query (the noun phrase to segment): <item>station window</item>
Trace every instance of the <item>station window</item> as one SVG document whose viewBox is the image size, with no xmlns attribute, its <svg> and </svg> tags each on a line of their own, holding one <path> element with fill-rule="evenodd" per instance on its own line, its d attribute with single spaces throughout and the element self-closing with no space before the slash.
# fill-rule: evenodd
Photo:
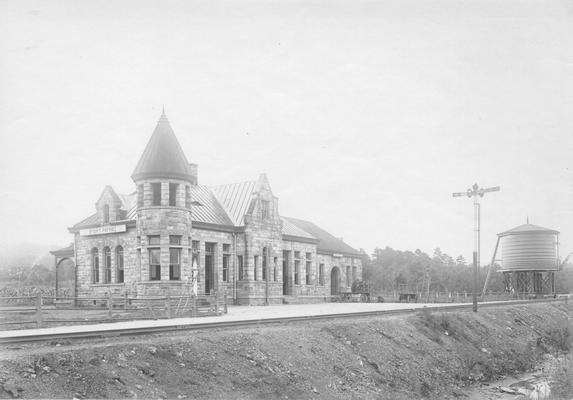
<svg viewBox="0 0 573 400">
<path fill-rule="evenodd" d="M 295 251 L 294 254 L 294 283 L 296 284 L 300 284 L 300 251 Z"/>
<path fill-rule="evenodd" d="M 305 277 L 305 281 L 306 285 L 310 285 L 311 283 L 311 261 L 306 260 Z"/>
<path fill-rule="evenodd" d="M 256 255 L 254 257 L 254 280 L 256 281 L 258 278 L 258 261 L 259 257 L 260 256 Z"/>
<path fill-rule="evenodd" d="M 352 282 L 356 281 L 357 279 L 357 268 L 358 267 L 354 266 L 352 268 Z"/>
<path fill-rule="evenodd" d="M 103 282 L 104 284 L 111 283 L 111 250 L 109 247 L 105 247 L 104 250 L 104 273 Z"/>
<path fill-rule="evenodd" d="M 169 279 L 172 280 L 181 280 L 181 248 L 169 248 L 170 256 Z"/>
<path fill-rule="evenodd" d="M 244 279 L 244 275 L 243 256 L 241 255 L 237 255 L 237 260 L 238 274 L 238 278 L 239 280 L 243 280 Z"/>
<path fill-rule="evenodd" d="M 319 283 L 320 285 L 324 285 L 324 264 L 320 263 L 322 264 L 319 264 Z"/>
<path fill-rule="evenodd" d="M 351 286 L 351 268 L 352 267 L 348 266 L 346 268 L 346 286 Z"/>
<path fill-rule="evenodd" d="M 170 235 L 169 237 L 170 241 L 170 245 L 181 245 L 182 236 L 180 235 Z"/>
<path fill-rule="evenodd" d="M 116 282 L 119 283 L 123 283 L 124 281 L 124 258 L 123 247 L 121 246 L 117 246 L 116 251 Z"/>
<path fill-rule="evenodd" d="M 160 280 L 161 278 L 160 252 L 160 248 L 148 249 L 149 255 L 149 280 Z"/>
<path fill-rule="evenodd" d="M 223 244 L 223 256 L 222 263 L 223 261 L 222 272 L 222 277 L 224 282 L 229 282 L 229 273 L 230 255 L 231 257 L 230 250 L 230 245 L 228 244 Z"/>
<path fill-rule="evenodd" d="M 92 283 L 96 284 L 99 283 L 99 252 L 97 248 L 93 248 L 91 251 L 92 271 Z"/>
<path fill-rule="evenodd" d="M 152 205 L 157 206 L 161 205 L 161 183 L 159 182 L 153 182 L 152 184 L 151 182 L 152 190 Z"/>
<path fill-rule="evenodd" d="M 300 284 L 299 276 L 300 268 L 300 260 L 296 260 L 295 258 L 294 264 L 295 262 L 294 279 L 295 284 Z"/>
<path fill-rule="evenodd" d="M 262 263 L 262 280 L 266 281 L 267 277 L 267 270 L 268 266 L 267 259 L 267 248 L 265 247 L 263 248 Z"/>
<path fill-rule="evenodd" d="M 158 245 L 156 246 L 160 245 L 160 235 L 149 235 L 148 238 L 148 245 L 153 246 Z"/>
<path fill-rule="evenodd" d="M 177 204 L 177 192 L 179 184 L 175 183 L 170 183 L 169 186 L 169 205 L 172 206 L 176 206 Z"/>
</svg>

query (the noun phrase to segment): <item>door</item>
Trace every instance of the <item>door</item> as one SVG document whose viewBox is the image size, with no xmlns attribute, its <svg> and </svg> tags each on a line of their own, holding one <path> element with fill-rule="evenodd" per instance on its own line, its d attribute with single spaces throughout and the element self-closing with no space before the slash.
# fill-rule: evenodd
<svg viewBox="0 0 573 400">
<path fill-rule="evenodd" d="M 215 247 L 215 243 L 205 243 L 205 295 L 211 294 L 214 289 L 214 273 Z"/>
<path fill-rule="evenodd" d="M 339 281 L 340 273 L 338 267 L 333 267 L 331 273 L 331 295 L 338 295 L 339 293 Z"/>
</svg>

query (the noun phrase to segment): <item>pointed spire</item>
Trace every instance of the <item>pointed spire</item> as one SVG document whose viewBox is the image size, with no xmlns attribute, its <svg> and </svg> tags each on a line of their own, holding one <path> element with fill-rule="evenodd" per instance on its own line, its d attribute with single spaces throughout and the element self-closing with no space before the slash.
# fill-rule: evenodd
<svg viewBox="0 0 573 400">
<path fill-rule="evenodd" d="M 135 181 L 143 179 L 164 178 L 173 178 L 191 181 L 192 176 L 188 161 L 176 137 L 166 116 L 164 107 L 163 106 L 162 114 L 152 135 L 132 175 L 132 179 Z"/>
</svg>

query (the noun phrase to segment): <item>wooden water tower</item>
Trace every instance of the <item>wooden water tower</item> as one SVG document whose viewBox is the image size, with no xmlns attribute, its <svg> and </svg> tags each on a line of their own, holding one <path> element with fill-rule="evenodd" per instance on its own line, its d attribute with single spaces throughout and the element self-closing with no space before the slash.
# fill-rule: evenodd
<svg viewBox="0 0 573 400">
<path fill-rule="evenodd" d="M 498 234 L 498 245 L 501 244 L 501 261 L 503 277 L 506 290 L 519 295 L 532 295 L 555 294 L 555 272 L 559 270 L 559 232 L 555 230 L 541 227 L 528 223 Z"/>
</svg>

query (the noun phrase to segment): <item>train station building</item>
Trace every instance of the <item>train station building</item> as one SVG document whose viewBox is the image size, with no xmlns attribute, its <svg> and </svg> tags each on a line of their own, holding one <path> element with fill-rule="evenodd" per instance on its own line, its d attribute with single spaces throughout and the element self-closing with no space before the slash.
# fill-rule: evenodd
<svg viewBox="0 0 573 400">
<path fill-rule="evenodd" d="M 184 294 L 193 286 L 199 295 L 217 293 L 226 295 L 229 302 L 240 304 L 267 304 L 289 302 L 311 302 L 326 301 L 333 295 L 350 290 L 353 282 L 362 278 L 361 253 L 311 222 L 280 216 L 278 201 L 264 173 L 250 181 L 218 186 L 206 186 L 199 184 L 197 164 L 189 163 L 164 112 L 131 176 L 135 184 L 135 191 L 130 194 L 117 193 L 112 187 L 106 186 L 97 200 L 93 214 L 68 229 L 75 237 L 70 247 L 52 252 L 56 259 L 56 269 L 62 261 L 70 259 L 75 263 L 75 294 L 79 296 L 126 293 L 130 296 L 160 295 L 169 291 L 172 295 Z"/>
</svg>

